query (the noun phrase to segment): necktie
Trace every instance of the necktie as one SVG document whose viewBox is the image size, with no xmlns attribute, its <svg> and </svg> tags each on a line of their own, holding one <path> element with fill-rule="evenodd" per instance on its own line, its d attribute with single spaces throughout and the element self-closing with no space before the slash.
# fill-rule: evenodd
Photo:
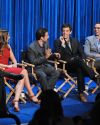
<svg viewBox="0 0 100 125">
<path fill-rule="evenodd" d="M 71 51 L 72 51 L 71 45 L 70 42 L 67 42 L 67 44 Z"/>
</svg>

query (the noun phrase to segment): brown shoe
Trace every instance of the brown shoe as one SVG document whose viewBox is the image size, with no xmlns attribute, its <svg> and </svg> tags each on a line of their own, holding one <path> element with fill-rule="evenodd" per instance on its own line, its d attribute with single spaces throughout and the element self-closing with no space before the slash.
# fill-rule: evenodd
<svg viewBox="0 0 100 125">
<path fill-rule="evenodd" d="M 87 102 L 87 98 L 85 97 L 83 93 L 82 92 L 79 96 L 80 100 L 83 102 Z"/>
<path fill-rule="evenodd" d="M 14 110 L 15 112 L 19 112 L 20 110 L 18 104 L 18 100 L 13 100 L 12 103 L 13 107 L 14 105 Z"/>
<path fill-rule="evenodd" d="M 35 95 L 30 95 L 32 96 L 29 96 L 30 101 L 34 102 L 35 103 L 40 104 L 42 102 L 39 100 L 38 99 Z"/>
</svg>

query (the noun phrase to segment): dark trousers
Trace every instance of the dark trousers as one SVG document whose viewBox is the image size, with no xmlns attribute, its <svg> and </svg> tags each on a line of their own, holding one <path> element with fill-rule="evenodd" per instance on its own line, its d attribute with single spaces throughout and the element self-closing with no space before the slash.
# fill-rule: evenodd
<svg viewBox="0 0 100 125">
<path fill-rule="evenodd" d="M 38 80 L 40 83 L 42 87 L 42 88 L 44 91 L 48 89 L 53 89 L 55 85 L 57 80 L 58 80 L 60 74 L 59 71 L 57 71 L 54 67 L 49 64 L 44 64 L 46 65 L 42 65 L 38 67 L 36 67 L 36 72 Z"/>
<path fill-rule="evenodd" d="M 94 67 L 95 66 L 98 73 L 100 74 L 100 59 L 97 58 L 95 61 Z"/>
<path fill-rule="evenodd" d="M 90 79 L 94 80 L 96 83 L 96 80 L 95 75 L 96 75 L 94 71 L 89 67 L 87 65 L 81 58 L 77 56 L 77 57 L 70 58 L 72 59 L 69 61 L 68 62 L 66 65 L 66 70 L 67 68 L 68 72 L 75 73 L 75 74 L 77 77 L 78 89 L 79 93 L 82 93 L 85 89 L 84 81 L 85 83 L 84 78 L 85 76 L 90 77 Z"/>
</svg>

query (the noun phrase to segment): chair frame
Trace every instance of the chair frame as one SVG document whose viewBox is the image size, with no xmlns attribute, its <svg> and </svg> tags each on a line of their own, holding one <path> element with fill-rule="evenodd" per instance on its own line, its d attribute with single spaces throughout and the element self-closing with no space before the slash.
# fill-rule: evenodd
<svg viewBox="0 0 100 125">
<path fill-rule="evenodd" d="M 35 65 L 28 63 L 23 60 L 22 59 L 22 64 L 25 65 L 27 66 L 25 67 L 31 67 L 32 71 L 31 73 L 36 80 L 37 80 L 37 77 L 34 71 L 34 69 Z M 41 88 L 38 86 L 37 85 L 38 90 L 39 90 L 37 94 L 36 95 L 37 98 L 42 92 Z M 33 89 L 35 87 L 34 83 L 31 88 Z"/>
<path fill-rule="evenodd" d="M 96 76 L 100 74 L 96 71 L 96 67 L 94 66 L 95 62 L 95 59 L 90 57 L 87 57 L 86 60 L 87 65 L 89 65 L 91 62 L 91 66 L 90 66 L 94 71 L 96 74 Z M 92 90 L 92 94 L 94 94 L 97 90 L 99 87 L 97 84 L 96 87 Z M 93 81 L 94 80 L 89 80 L 91 81 L 87 82 L 88 87 Z"/>
<path fill-rule="evenodd" d="M 68 83 L 70 86 L 70 88 L 65 92 L 64 93 L 63 97 L 66 98 L 73 89 L 77 86 L 77 81 L 75 76 L 74 78 L 70 76 L 65 68 L 67 62 L 62 60 L 56 60 L 60 63 L 58 64 L 62 63 L 63 67 L 62 65 L 62 70 L 60 67 L 59 69 L 57 65 L 57 69 L 61 71 L 65 74 L 66 78 L 64 78 L 64 82 L 57 88 L 56 92 L 60 91 L 63 92 L 62 90 L 61 90 L 64 85 Z M 84 91 L 85 94 L 88 95 L 87 91 Z"/>
<path fill-rule="evenodd" d="M 4 82 L 6 86 L 10 89 L 10 93 L 8 95 L 6 99 L 6 104 L 7 104 L 11 97 L 15 92 L 15 87 L 12 87 L 7 81 L 6 77 L 4 77 Z M 20 100 L 24 103 L 26 103 L 26 100 L 22 97 L 20 95 Z M 18 63 L 17 64 L 18 66 L 25 67 L 25 65 Z M 7 79 L 9 80 L 13 82 L 13 80 L 11 79 Z"/>
</svg>

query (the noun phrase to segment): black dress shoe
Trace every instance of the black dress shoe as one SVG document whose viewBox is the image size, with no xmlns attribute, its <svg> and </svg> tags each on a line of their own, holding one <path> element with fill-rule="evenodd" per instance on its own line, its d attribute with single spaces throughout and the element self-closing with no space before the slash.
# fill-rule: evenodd
<svg viewBox="0 0 100 125">
<path fill-rule="evenodd" d="M 85 102 L 87 102 L 87 98 L 85 97 L 83 93 L 80 93 L 79 95 L 80 101 Z"/>
<path fill-rule="evenodd" d="M 25 77 L 21 74 L 16 74 L 7 72 L 0 70 L 0 76 L 5 77 L 16 80 L 17 81 L 23 79 Z"/>
<path fill-rule="evenodd" d="M 63 95 L 61 95 L 59 94 L 60 101 L 64 100 L 64 99 Z"/>
</svg>

